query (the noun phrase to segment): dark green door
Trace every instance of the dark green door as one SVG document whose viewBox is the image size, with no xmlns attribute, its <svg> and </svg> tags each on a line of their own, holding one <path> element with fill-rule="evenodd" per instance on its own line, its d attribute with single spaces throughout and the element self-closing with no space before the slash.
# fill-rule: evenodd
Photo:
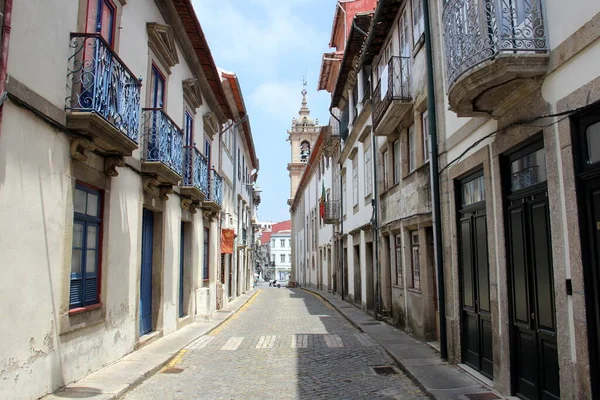
<svg viewBox="0 0 600 400">
<path fill-rule="evenodd" d="M 573 145 L 574 165 L 578 175 L 578 194 L 583 267 L 585 283 L 585 294 L 587 309 L 590 367 L 590 376 L 597 377 L 600 370 L 600 107 L 596 107 L 576 119 L 576 128 L 573 132 L 574 136 Z M 594 398 L 600 398 L 600 379 L 591 379 Z"/>
<path fill-rule="evenodd" d="M 458 187 L 458 203 L 461 208 L 458 215 L 459 239 L 459 258 L 461 279 L 462 335 L 462 356 L 465 363 L 480 372 L 488 378 L 493 379 L 493 355 L 492 342 L 493 336 L 491 316 L 489 277 L 486 210 L 484 182 L 482 171 L 460 181 Z"/>
<path fill-rule="evenodd" d="M 541 141 L 509 156 L 505 171 L 507 194 L 507 252 L 509 268 L 512 310 L 511 317 L 511 343 L 512 351 L 511 370 L 514 392 L 520 397 L 526 399 L 560 399 L 554 297 L 553 272 L 548 197 L 546 181 L 546 169 L 545 150 Z"/>
</svg>

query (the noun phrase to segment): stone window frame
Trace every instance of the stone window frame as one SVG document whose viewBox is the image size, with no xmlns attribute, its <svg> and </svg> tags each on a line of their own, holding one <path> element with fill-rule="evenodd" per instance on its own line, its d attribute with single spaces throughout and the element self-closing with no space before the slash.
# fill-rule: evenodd
<svg viewBox="0 0 600 400">
<path fill-rule="evenodd" d="M 108 271 L 110 267 L 108 263 L 109 244 L 108 235 L 110 231 L 110 206 L 111 178 L 102 171 L 94 168 L 95 163 L 93 159 L 81 161 L 71 159 L 71 185 L 68 192 L 70 196 L 67 200 L 67 212 L 65 218 L 65 232 L 73 232 L 74 219 L 73 196 L 77 184 L 83 184 L 101 192 L 102 196 L 102 221 L 100 235 L 101 239 L 99 247 L 98 276 L 99 284 L 98 303 L 85 307 L 70 310 L 71 255 L 72 251 L 72 236 L 70 241 L 66 241 L 64 251 L 63 272 L 61 278 L 63 282 L 63 288 L 60 302 L 59 325 L 59 336 L 104 323 L 106 319 L 106 296 L 108 281 Z M 89 158 L 98 158 L 101 157 L 90 153 Z"/>
<path fill-rule="evenodd" d="M 364 197 L 367 198 L 371 197 L 372 191 L 373 174 L 372 167 L 373 169 L 372 160 L 371 145 L 370 141 L 366 141 L 363 145 L 364 169 Z"/>
<path fill-rule="evenodd" d="M 410 287 L 412 290 L 420 292 L 422 290 L 421 285 L 421 246 L 420 229 L 410 230 L 409 229 L 408 234 L 410 249 L 409 257 L 411 269 Z"/>
<path fill-rule="evenodd" d="M 389 151 L 387 147 L 388 146 L 386 146 L 381 153 L 382 153 L 382 169 L 383 173 L 382 178 L 383 186 L 382 184 L 383 190 L 383 192 L 388 191 L 386 190 L 390 187 L 389 182 Z"/>
<path fill-rule="evenodd" d="M 392 166 L 392 177 L 393 179 L 392 186 L 399 184 L 401 180 L 401 162 L 402 158 L 401 151 L 401 143 L 400 138 L 396 138 L 392 143 L 392 161 L 393 159 Z"/>
<path fill-rule="evenodd" d="M 430 160 L 429 149 L 430 151 L 430 139 L 428 123 L 428 111 L 426 108 L 420 115 L 420 121 L 422 137 L 422 148 L 423 164 L 428 163 Z"/>
<path fill-rule="evenodd" d="M 389 236 L 393 238 L 394 241 L 393 246 L 394 251 L 395 279 L 395 286 L 402 288 L 404 287 L 404 267 L 403 252 L 402 233 L 393 233 Z"/>
</svg>

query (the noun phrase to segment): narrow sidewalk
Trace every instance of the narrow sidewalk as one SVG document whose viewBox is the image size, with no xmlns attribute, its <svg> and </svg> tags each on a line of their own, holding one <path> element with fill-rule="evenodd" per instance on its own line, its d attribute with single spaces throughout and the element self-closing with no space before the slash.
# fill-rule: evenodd
<svg viewBox="0 0 600 400">
<path fill-rule="evenodd" d="M 442 360 L 438 352 L 428 344 L 415 339 L 406 333 L 383 322 L 376 321 L 373 317 L 335 295 L 330 293 L 312 288 L 300 288 L 319 296 L 330 304 L 358 329 L 369 335 L 383 347 L 395 360 L 400 368 L 432 398 L 440 400 L 493 399 L 502 399 L 501 395 L 460 368 Z"/>
<path fill-rule="evenodd" d="M 164 367 L 185 347 L 196 339 L 211 332 L 234 315 L 258 292 L 259 288 L 254 288 L 234 300 L 221 310 L 213 313 L 210 320 L 198 320 L 181 329 L 161 338 L 150 344 L 125 356 L 112 364 L 97 371 L 42 398 L 41 400 L 58 400 L 72 398 L 82 398 L 96 400 L 109 400 L 118 399 L 126 393 Z"/>
</svg>

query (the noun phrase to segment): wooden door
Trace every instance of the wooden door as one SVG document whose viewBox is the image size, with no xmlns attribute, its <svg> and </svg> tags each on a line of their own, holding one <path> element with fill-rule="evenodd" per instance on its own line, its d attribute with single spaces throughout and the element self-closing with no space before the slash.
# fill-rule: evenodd
<svg viewBox="0 0 600 400">
<path fill-rule="evenodd" d="M 486 212 L 484 181 L 481 171 L 461 181 L 458 186 L 458 203 L 461 208 L 458 216 L 459 238 L 459 257 L 461 281 L 462 332 L 461 333 L 463 362 L 493 380 L 493 355 L 492 342 L 493 336 L 491 316 Z"/>
<path fill-rule="evenodd" d="M 511 320 L 512 358 L 511 365 L 514 391 L 519 396 L 526 399 L 560 399 L 554 297 L 553 270 L 551 251 L 551 237 L 548 198 L 546 180 L 545 150 L 541 141 L 510 156 L 505 170 L 507 187 L 507 250 L 510 278 L 512 311 Z"/>
<path fill-rule="evenodd" d="M 143 208 L 142 235 L 141 273 L 140 284 L 140 312 L 139 331 L 141 336 L 152 331 L 152 276 L 153 254 L 153 240 L 154 218 L 154 212 Z"/>
</svg>

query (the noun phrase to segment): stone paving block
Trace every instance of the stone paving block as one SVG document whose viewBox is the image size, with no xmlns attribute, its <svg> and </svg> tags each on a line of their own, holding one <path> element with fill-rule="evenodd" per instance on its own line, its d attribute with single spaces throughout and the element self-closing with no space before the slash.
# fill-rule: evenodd
<svg viewBox="0 0 600 400">
<path fill-rule="evenodd" d="M 204 346 L 191 348 L 176 366 L 184 371 L 178 374 L 158 373 L 127 394 L 125 400 L 214 399 L 298 399 L 302 400 L 325 399 L 422 399 L 427 397 L 406 375 L 378 376 L 370 372 L 369 365 L 392 365 L 393 360 L 378 343 L 356 335 L 360 333 L 339 314 L 315 296 L 299 290 L 265 288 L 252 304 L 215 334 L 213 339 Z M 236 350 L 222 351 L 222 347 L 234 349 L 238 345 Z"/>
</svg>

